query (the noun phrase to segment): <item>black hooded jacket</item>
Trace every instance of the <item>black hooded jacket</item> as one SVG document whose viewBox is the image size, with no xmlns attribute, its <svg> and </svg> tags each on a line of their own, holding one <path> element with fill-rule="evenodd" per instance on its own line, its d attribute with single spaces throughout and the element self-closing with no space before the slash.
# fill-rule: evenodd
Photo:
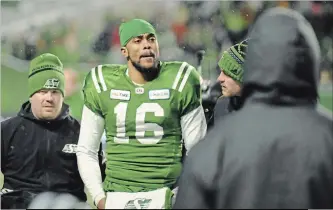
<svg viewBox="0 0 333 210">
<path fill-rule="evenodd" d="M 289 9 L 275 8 L 264 13 L 255 24 L 251 34 L 245 64 L 243 94 L 244 105 L 238 112 L 234 112 L 217 122 L 214 129 L 195 147 L 191 150 L 185 164 L 175 205 L 175 209 L 186 208 L 297 208 L 306 209 L 325 208 L 333 208 L 333 122 L 316 111 L 317 88 L 319 79 L 319 67 L 320 55 L 318 41 L 309 23 L 298 13 Z"/>
<path fill-rule="evenodd" d="M 1 199 L 2 208 L 27 208 L 29 204 L 36 194 L 46 191 L 50 191 L 62 193 L 70 193 L 85 202 L 86 196 L 84 192 L 84 185 L 82 181 L 78 170 L 76 154 L 76 146 L 78 142 L 80 130 L 80 123 L 69 115 L 69 106 L 64 103 L 61 113 L 57 119 L 50 121 L 37 120 L 32 113 L 30 103 L 27 102 L 23 104 L 21 109 L 17 116 L 1 122 L 1 170 L 4 175 L 4 184 Z M 100 152 L 100 161 L 102 161 L 102 152 Z"/>
</svg>

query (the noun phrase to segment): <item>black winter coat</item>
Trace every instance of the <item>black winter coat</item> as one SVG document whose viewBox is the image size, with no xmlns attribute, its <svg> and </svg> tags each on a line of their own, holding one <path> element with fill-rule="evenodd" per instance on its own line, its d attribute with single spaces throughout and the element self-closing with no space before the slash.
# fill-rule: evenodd
<svg viewBox="0 0 333 210">
<path fill-rule="evenodd" d="M 4 176 L 4 184 L 1 199 L 2 208 L 27 208 L 32 199 L 39 193 L 49 191 L 64 193 L 70 193 L 85 202 L 86 196 L 84 192 L 84 185 L 78 170 L 76 154 L 76 146 L 78 142 L 80 130 L 80 123 L 69 115 L 69 109 L 68 105 L 64 104 L 61 114 L 57 119 L 50 121 L 37 120 L 32 113 L 30 103 L 27 102 L 23 104 L 21 109 L 17 116 L 1 122 L 1 169 Z M 102 152 L 100 152 L 100 163 L 102 160 Z"/>
</svg>

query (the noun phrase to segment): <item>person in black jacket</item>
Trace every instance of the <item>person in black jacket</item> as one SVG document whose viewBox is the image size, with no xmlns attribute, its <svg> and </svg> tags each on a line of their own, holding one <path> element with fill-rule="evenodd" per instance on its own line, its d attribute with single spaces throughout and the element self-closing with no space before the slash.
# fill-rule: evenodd
<svg viewBox="0 0 333 210">
<path fill-rule="evenodd" d="M 216 123 L 216 127 L 195 147 L 189 152 L 180 181 L 179 191 L 174 208 L 178 209 L 187 208 L 236 208 L 257 209 L 261 208 L 278 209 L 286 208 L 311 209 L 333 209 L 333 140 L 332 121 L 316 111 L 316 101 L 318 94 L 320 51 L 317 38 L 311 26 L 302 15 L 293 10 L 281 8 L 273 8 L 264 13 L 255 24 L 250 37 L 244 69 L 242 96 L 244 100 L 244 105 L 239 111 L 229 114 Z"/>
<path fill-rule="evenodd" d="M 239 110 L 243 104 L 240 95 L 241 95 L 243 75 L 244 74 L 243 65 L 246 55 L 247 44 L 248 40 L 245 40 L 227 49 L 223 54 L 221 58 L 218 63 L 221 72 L 217 80 L 221 83 L 222 95 L 217 101 L 214 111 L 214 121 L 216 121 L 220 118 L 231 112 Z"/>
<path fill-rule="evenodd" d="M 80 123 L 69 115 L 69 106 L 63 103 L 64 95 L 64 81 L 63 66 L 60 60 L 55 55 L 49 54 L 43 54 L 32 60 L 29 71 L 28 86 L 30 97 L 29 101 L 24 103 L 20 111 L 17 116 L 1 122 L 1 169 L 4 176 L 4 185 L 1 191 L 1 207 L 6 209 L 19 208 L 27 208 L 29 204 L 37 194 L 48 191 L 59 193 L 69 193 L 82 201 L 86 201 L 86 195 L 84 191 L 84 185 L 79 174 L 77 164 L 76 151 L 80 128 Z M 102 160 L 102 156 L 100 156 L 100 163 Z"/>
</svg>

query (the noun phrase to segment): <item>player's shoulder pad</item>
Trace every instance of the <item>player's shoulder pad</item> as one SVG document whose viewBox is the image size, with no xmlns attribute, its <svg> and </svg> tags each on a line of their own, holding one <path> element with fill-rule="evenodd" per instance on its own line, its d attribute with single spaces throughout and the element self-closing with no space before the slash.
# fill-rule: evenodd
<svg viewBox="0 0 333 210">
<path fill-rule="evenodd" d="M 186 86 L 192 86 L 199 85 L 200 87 L 200 76 L 195 67 L 185 62 L 173 61 L 175 62 L 165 62 L 165 66 L 170 72 L 171 70 L 174 77 L 173 80 L 172 89 L 174 89 L 180 92 L 182 92 Z"/>
<path fill-rule="evenodd" d="M 112 64 L 106 64 L 102 65 L 99 65 L 95 67 L 94 66 L 86 76 L 84 80 L 83 89 L 84 91 L 89 90 L 95 91 L 99 93 L 106 90 L 106 86 L 105 79 L 103 79 L 107 76 L 111 76 L 110 78 L 121 75 L 127 69 L 126 65 Z"/>
</svg>

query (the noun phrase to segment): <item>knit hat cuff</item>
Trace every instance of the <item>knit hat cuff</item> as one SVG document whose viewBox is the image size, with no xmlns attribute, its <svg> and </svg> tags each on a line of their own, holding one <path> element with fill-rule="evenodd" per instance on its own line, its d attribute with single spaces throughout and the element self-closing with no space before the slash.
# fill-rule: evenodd
<svg viewBox="0 0 333 210">
<path fill-rule="evenodd" d="M 64 76 L 63 72 L 60 72 L 56 70 L 49 69 L 38 72 L 37 74 L 33 74 L 29 76 L 28 83 L 29 91 L 29 96 L 31 96 L 38 91 L 44 89 L 53 89 L 60 90 L 63 96 L 64 94 Z"/>
</svg>

